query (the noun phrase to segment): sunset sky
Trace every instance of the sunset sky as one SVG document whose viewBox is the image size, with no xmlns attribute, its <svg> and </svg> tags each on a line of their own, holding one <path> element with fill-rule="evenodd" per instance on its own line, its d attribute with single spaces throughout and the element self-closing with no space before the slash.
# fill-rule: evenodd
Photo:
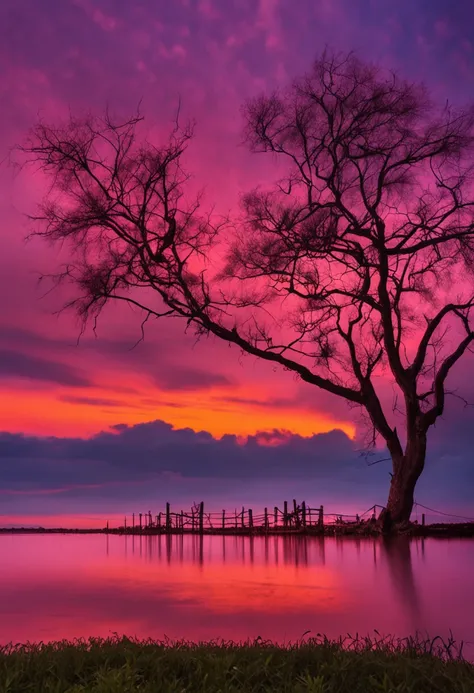
<svg viewBox="0 0 474 693">
<path fill-rule="evenodd" d="M 461 103 L 474 99 L 474 5 L 437 0 L 146 0 L 2 0 L 0 7 L 0 237 L 0 518 L 18 514 L 126 512 L 137 504 L 172 498 L 185 502 L 207 498 L 271 503 L 275 494 L 306 493 L 321 503 L 317 490 L 308 490 L 307 478 L 342 510 L 384 501 L 389 480 L 387 463 L 369 468 L 361 456 L 361 420 L 344 402 L 210 338 L 199 342 L 177 321 L 159 321 L 149 327 L 145 342 L 133 347 L 140 335 L 141 316 L 122 306 L 109 309 L 100 321 L 97 336 L 88 330 L 77 344 L 79 327 L 72 313 L 55 314 L 67 297 L 66 290 L 44 296 L 46 287 L 37 285 L 37 276 L 54 270 L 65 254 L 37 239 L 24 244 L 29 228 L 24 216 L 34 211 L 45 190 L 45 181 L 30 169 L 19 171 L 10 161 L 10 147 L 22 141 L 39 116 L 53 123 L 87 109 L 100 114 L 106 105 L 121 115 L 133 112 L 139 101 L 150 132 L 157 138 L 169 132 L 179 99 L 183 116 L 196 120 L 196 135 L 185 161 L 196 188 L 206 187 L 206 200 L 223 212 L 237 210 L 240 194 L 269 178 L 271 161 L 250 155 L 242 143 L 241 105 L 249 97 L 285 84 L 305 71 L 326 45 L 338 50 L 354 49 L 360 57 L 399 70 L 404 77 L 425 82 L 436 98 Z M 433 433 L 427 473 L 420 486 L 419 501 L 467 511 L 474 506 L 467 489 L 472 488 L 473 411 L 454 401 L 452 411 Z M 467 384 L 462 394 L 474 401 L 474 364 L 471 356 L 453 373 L 452 384 Z"/>
</svg>

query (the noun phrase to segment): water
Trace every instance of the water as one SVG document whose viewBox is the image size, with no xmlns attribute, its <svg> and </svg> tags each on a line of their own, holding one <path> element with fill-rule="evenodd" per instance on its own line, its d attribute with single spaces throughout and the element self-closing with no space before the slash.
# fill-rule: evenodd
<svg viewBox="0 0 474 693">
<path fill-rule="evenodd" d="M 259 637 L 283 642 L 298 639 L 307 631 L 329 635 L 384 633 L 403 636 L 420 631 L 447 637 L 451 628 L 456 639 L 466 641 L 465 654 L 474 658 L 474 602 L 471 595 L 474 570 L 474 540 L 347 539 L 326 538 L 183 536 L 126 537 L 101 535 L 4 535 L 0 537 L 0 643 L 125 634 L 140 637 L 202 639 L 221 638 L 237 640 Z"/>
</svg>

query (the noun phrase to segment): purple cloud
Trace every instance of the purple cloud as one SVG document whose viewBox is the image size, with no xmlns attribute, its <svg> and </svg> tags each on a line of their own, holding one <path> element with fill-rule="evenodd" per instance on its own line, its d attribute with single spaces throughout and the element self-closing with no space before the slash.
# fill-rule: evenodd
<svg viewBox="0 0 474 693">
<path fill-rule="evenodd" d="M 0 351 L 0 379 L 7 379 L 24 378 L 35 381 L 54 383 L 65 386 L 76 387 L 87 387 L 91 385 L 91 380 L 74 367 L 63 363 L 51 361 L 38 357 L 4 349 Z"/>
</svg>

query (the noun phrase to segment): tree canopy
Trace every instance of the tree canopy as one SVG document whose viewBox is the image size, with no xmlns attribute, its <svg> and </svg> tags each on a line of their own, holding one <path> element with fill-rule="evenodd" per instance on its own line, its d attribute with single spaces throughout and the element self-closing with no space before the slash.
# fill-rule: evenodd
<svg viewBox="0 0 474 693">
<path fill-rule="evenodd" d="M 144 318 L 180 316 L 200 333 L 213 334 L 248 353 L 291 370 L 304 380 L 365 409 L 375 434 L 383 437 L 392 456 L 394 472 L 388 506 L 396 520 L 404 520 L 413 503 L 413 489 L 425 462 L 427 432 L 444 410 L 449 372 L 474 342 L 474 283 L 473 111 L 434 104 L 426 90 L 378 67 L 361 62 L 353 55 L 324 54 L 314 64 L 312 70 L 285 90 L 250 100 L 244 107 L 246 141 L 254 153 L 269 153 L 287 165 L 283 177 L 242 196 L 242 216 L 231 223 L 203 210 L 202 200 L 187 195 L 188 176 L 181 162 L 194 132 L 177 121 L 168 141 L 160 147 L 138 137 L 140 115 L 119 123 L 109 116 L 76 118 L 61 126 L 38 123 L 23 149 L 52 179 L 52 188 L 35 219 L 37 233 L 55 241 L 71 242 L 71 260 L 57 278 L 74 281 L 79 293 L 73 303 L 83 318 L 96 318 L 109 300 L 125 301 L 144 310 Z M 398 408 L 403 408 L 405 429 L 401 438 L 377 392 L 376 377 L 390 378 L 399 394 Z M 213 249 L 220 239 L 229 244 L 224 266 L 213 263 Z"/>
</svg>

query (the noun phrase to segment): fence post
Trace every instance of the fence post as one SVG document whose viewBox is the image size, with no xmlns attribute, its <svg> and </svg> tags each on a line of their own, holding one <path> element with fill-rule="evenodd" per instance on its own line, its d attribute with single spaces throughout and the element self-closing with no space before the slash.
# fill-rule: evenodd
<svg viewBox="0 0 474 693">
<path fill-rule="evenodd" d="M 287 501 L 284 501 L 283 524 L 286 529 L 288 522 L 288 505 Z"/>
<path fill-rule="evenodd" d="M 181 532 L 185 533 L 184 532 L 184 515 L 183 511 L 181 511 L 180 520 L 180 526 Z"/>
<path fill-rule="evenodd" d="M 245 528 L 245 510 L 243 506 L 242 509 L 242 513 L 241 524 L 242 528 Z"/>
<path fill-rule="evenodd" d="M 324 509 L 322 504 L 319 509 L 319 514 L 318 523 L 320 527 L 323 527 L 324 523 Z"/>
<path fill-rule="evenodd" d="M 302 503 L 301 509 L 302 507 L 302 523 L 303 527 L 306 527 L 306 504 L 304 500 Z"/>
<path fill-rule="evenodd" d="M 166 504 L 166 529 L 169 533 L 171 526 L 170 508 L 170 504 L 168 501 Z"/>
<path fill-rule="evenodd" d="M 200 503 L 199 514 L 199 530 L 201 534 L 203 534 L 204 526 L 204 503 L 202 502 Z"/>
<path fill-rule="evenodd" d="M 222 510 L 222 529 L 225 530 L 225 510 L 226 509 Z"/>
<path fill-rule="evenodd" d="M 293 505 L 294 517 L 295 525 L 298 525 L 299 523 L 299 513 L 297 504 L 295 499 L 293 499 Z"/>
<path fill-rule="evenodd" d="M 422 517 L 422 526 L 425 526 L 425 515 L 423 512 Z"/>
<path fill-rule="evenodd" d="M 277 527 L 278 523 L 278 509 L 276 505 L 274 508 L 274 527 Z"/>
<path fill-rule="evenodd" d="M 265 530 L 268 530 L 268 509 L 269 508 L 265 507 L 264 512 L 264 526 Z"/>
<path fill-rule="evenodd" d="M 249 518 L 249 529 L 252 530 L 253 528 L 253 513 L 252 509 L 250 509 L 248 510 Z"/>
<path fill-rule="evenodd" d="M 139 513 L 139 523 L 140 533 L 142 530 L 142 513 Z"/>
</svg>

